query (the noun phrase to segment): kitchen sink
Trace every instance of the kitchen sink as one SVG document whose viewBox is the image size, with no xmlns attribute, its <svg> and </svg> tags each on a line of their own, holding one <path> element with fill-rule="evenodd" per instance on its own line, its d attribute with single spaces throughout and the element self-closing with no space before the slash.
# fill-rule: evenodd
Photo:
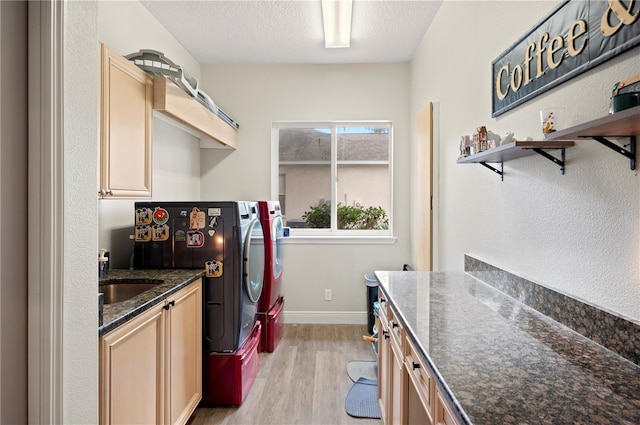
<svg viewBox="0 0 640 425">
<path fill-rule="evenodd" d="M 163 283 L 165 280 L 157 279 L 106 279 L 100 282 L 98 291 L 103 293 L 103 304 L 111 304 L 125 301 L 138 295 Z"/>
</svg>

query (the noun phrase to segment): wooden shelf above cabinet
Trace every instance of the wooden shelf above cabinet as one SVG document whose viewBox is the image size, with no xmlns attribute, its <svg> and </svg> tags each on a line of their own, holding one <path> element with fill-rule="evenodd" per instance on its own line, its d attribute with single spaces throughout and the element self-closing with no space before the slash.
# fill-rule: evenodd
<svg viewBox="0 0 640 425">
<path fill-rule="evenodd" d="M 580 138 L 593 138 L 594 136 L 623 137 L 636 136 L 640 135 L 640 106 L 636 106 L 589 122 L 551 133 L 546 137 L 550 140 L 570 140 Z"/>
<path fill-rule="evenodd" d="M 457 164 L 478 163 L 490 169 L 503 177 L 502 164 L 503 162 L 520 158 L 532 155 L 539 154 L 552 161 L 561 167 L 562 174 L 564 174 L 564 149 L 575 145 L 574 141 L 516 141 L 485 151 L 470 156 L 462 157 L 457 160 Z M 556 158 L 545 151 L 549 150 L 554 150 L 561 149 L 561 158 Z M 498 169 L 489 165 L 488 163 L 500 163 L 502 168 Z"/>
<path fill-rule="evenodd" d="M 630 160 L 630 169 L 635 171 L 636 165 L 636 139 L 640 134 L 640 105 L 607 116 L 556 132 L 550 134 L 549 138 L 554 140 L 561 139 L 569 139 L 588 138 L 593 139 L 605 146 L 621 154 Z M 628 149 L 610 141 L 608 138 L 622 138 L 620 137 L 629 138 Z"/>
<path fill-rule="evenodd" d="M 574 146 L 574 141 L 516 141 L 485 151 L 465 157 L 458 158 L 458 163 L 503 162 L 516 159 L 527 156 L 534 155 L 536 152 L 532 149 L 559 149 Z"/>
<path fill-rule="evenodd" d="M 154 110 L 169 118 L 181 128 L 201 139 L 201 148 L 237 148 L 237 130 L 232 127 L 219 117 L 210 111 L 172 82 L 163 77 L 155 77 L 154 78 Z"/>
</svg>

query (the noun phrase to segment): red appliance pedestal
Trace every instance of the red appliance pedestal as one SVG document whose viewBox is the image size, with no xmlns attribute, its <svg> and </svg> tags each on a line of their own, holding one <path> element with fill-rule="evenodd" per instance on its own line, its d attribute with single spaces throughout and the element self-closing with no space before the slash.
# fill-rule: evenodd
<svg viewBox="0 0 640 425">
<path fill-rule="evenodd" d="M 269 311 L 268 313 L 258 313 L 258 319 L 261 323 L 263 331 L 261 341 L 261 347 L 262 351 L 273 352 L 281 339 L 284 331 L 284 319 L 282 315 L 284 306 L 284 297 L 280 296 Z"/>
<path fill-rule="evenodd" d="M 233 405 L 237 406 L 242 404 L 254 382 L 259 370 L 260 357 L 261 325 L 257 320 L 251 334 L 237 351 L 233 353 L 203 353 L 203 396 L 200 406 Z"/>
</svg>

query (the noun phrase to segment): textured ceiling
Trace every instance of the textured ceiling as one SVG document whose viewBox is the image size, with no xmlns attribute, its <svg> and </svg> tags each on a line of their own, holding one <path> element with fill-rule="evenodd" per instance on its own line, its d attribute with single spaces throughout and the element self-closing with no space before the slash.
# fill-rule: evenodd
<svg viewBox="0 0 640 425">
<path fill-rule="evenodd" d="M 142 0 L 141 2 L 158 20 L 193 56 L 200 64 L 231 63 L 361 63 L 402 62 L 410 60 L 442 2 L 438 0 L 353 0 L 351 47 L 339 49 L 324 49 L 321 0 L 213 0 L 205 1 L 183 0 Z"/>
</svg>

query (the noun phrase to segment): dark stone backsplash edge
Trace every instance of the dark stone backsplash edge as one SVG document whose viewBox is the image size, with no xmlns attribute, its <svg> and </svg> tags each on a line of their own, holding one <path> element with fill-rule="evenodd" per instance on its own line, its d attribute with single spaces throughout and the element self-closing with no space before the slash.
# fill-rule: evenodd
<svg viewBox="0 0 640 425">
<path fill-rule="evenodd" d="M 464 259 L 464 271 L 498 290 L 530 307 L 638 365 L 640 365 L 640 324 L 629 318 L 624 318 L 571 297 L 499 268 L 473 256 L 465 254 Z"/>
</svg>

